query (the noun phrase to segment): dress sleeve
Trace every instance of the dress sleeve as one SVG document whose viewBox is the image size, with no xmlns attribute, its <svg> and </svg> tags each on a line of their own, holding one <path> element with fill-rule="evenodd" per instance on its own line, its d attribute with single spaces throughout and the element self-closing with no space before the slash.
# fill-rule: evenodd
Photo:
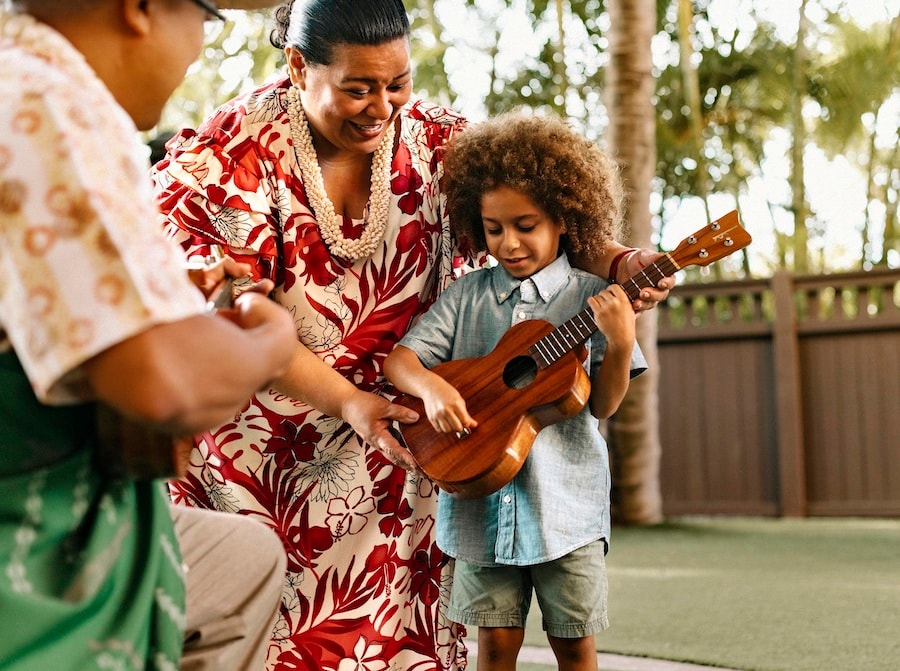
<svg viewBox="0 0 900 671">
<path fill-rule="evenodd" d="M 221 112 L 218 117 L 214 116 L 198 131 L 184 130 L 168 142 L 169 156 L 154 167 L 153 176 L 156 184 L 158 204 L 166 219 L 165 233 L 178 242 L 189 256 L 206 256 L 213 245 L 228 247 L 229 255 L 252 266 L 254 279 L 268 278 L 277 282 L 278 236 L 282 216 L 275 187 L 280 166 L 277 157 L 267 156 L 262 150 L 267 141 L 265 128 L 257 138 L 241 130 L 233 112 Z"/>
<path fill-rule="evenodd" d="M 439 266 L 440 274 L 440 288 L 444 289 L 451 281 L 470 270 L 486 266 L 489 258 L 486 252 L 475 252 L 467 242 L 460 242 L 453 233 L 446 212 L 446 200 L 442 189 L 444 148 L 457 133 L 464 132 L 467 122 L 463 116 L 442 106 L 420 99 L 413 99 L 409 104 L 408 115 L 413 129 L 409 144 L 420 152 L 419 158 L 423 165 L 419 172 L 433 176 L 433 187 L 427 191 L 429 201 L 426 208 L 430 217 L 441 225 L 445 242 L 444 255 Z"/>
<path fill-rule="evenodd" d="M 436 301 L 416 322 L 398 344 L 406 347 L 415 352 L 422 364 L 429 369 L 452 358 L 457 327 L 460 321 L 459 316 L 465 281 L 453 282 L 440 296 Z"/>
</svg>

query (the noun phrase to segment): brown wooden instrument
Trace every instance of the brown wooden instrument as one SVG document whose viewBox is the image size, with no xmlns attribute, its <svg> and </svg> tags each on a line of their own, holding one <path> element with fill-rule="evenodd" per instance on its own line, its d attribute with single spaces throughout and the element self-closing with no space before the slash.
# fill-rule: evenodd
<svg viewBox="0 0 900 671">
<path fill-rule="evenodd" d="M 186 473 L 188 460 L 193 444 L 189 437 L 178 437 L 158 431 L 151 427 L 129 418 L 104 403 L 98 402 L 95 416 L 99 440 L 98 457 L 99 465 L 109 477 L 139 480 L 181 477 Z M 215 312 L 229 308 L 233 302 L 233 278 L 227 276 L 212 291 L 207 300 L 207 311 Z"/>
<path fill-rule="evenodd" d="M 425 474 L 447 492 L 461 498 L 475 498 L 487 495 L 499 489 L 515 477 L 528 455 L 540 429 L 578 414 L 586 404 L 590 393 L 590 380 L 582 365 L 586 355 L 584 344 L 597 329 L 591 309 L 587 308 L 557 328 L 542 319 L 516 323 L 501 339 L 492 352 L 483 357 L 450 361 L 435 366 L 432 370 L 449 382 L 463 395 L 469 413 L 479 424 L 471 433 L 442 433 L 435 430 L 427 418 L 422 400 L 409 395 L 401 396 L 396 402 L 419 413 L 420 419 L 414 424 L 397 424 L 400 436 Z M 632 301 L 637 300 L 641 290 L 689 265 L 705 266 L 748 245 L 752 238 L 740 225 L 736 211 L 732 211 L 683 240 L 676 248 L 623 283 L 622 287 Z"/>
</svg>

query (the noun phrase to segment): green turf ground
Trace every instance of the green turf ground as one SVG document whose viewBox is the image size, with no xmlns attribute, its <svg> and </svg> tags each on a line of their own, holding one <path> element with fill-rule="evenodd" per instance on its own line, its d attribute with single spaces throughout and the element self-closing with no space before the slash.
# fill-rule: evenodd
<svg viewBox="0 0 900 671">
<path fill-rule="evenodd" d="M 599 651 L 652 657 L 756 671 L 900 671 L 900 520 L 827 519 L 795 520 L 743 518 L 686 518 L 650 528 L 614 528 L 609 563 L 611 629 L 598 637 Z M 526 634 L 526 645 L 547 645 L 534 606 Z"/>
</svg>

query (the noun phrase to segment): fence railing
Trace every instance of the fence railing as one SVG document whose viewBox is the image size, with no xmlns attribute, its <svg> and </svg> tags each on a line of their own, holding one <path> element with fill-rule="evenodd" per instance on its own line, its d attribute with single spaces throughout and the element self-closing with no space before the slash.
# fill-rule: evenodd
<svg viewBox="0 0 900 671">
<path fill-rule="evenodd" d="M 678 286 L 667 303 L 659 307 L 660 421 L 663 449 L 661 480 L 666 513 L 718 513 L 780 515 L 900 515 L 900 270 L 879 269 L 867 272 L 795 277 L 781 271 L 770 279 Z"/>
</svg>

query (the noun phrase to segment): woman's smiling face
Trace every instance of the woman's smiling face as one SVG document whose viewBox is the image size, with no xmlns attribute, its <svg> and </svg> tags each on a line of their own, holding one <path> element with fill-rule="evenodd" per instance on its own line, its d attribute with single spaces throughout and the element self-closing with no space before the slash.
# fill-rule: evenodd
<svg viewBox="0 0 900 671">
<path fill-rule="evenodd" d="M 333 59 L 329 65 L 318 65 L 306 63 L 302 55 L 290 46 L 286 49 L 291 79 L 300 90 L 300 97 L 320 159 L 330 160 L 345 154 L 371 154 L 377 148 L 389 125 L 395 120 L 410 97 L 412 88 L 409 43 L 406 37 L 378 45 L 336 45 L 333 50 Z"/>
</svg>

